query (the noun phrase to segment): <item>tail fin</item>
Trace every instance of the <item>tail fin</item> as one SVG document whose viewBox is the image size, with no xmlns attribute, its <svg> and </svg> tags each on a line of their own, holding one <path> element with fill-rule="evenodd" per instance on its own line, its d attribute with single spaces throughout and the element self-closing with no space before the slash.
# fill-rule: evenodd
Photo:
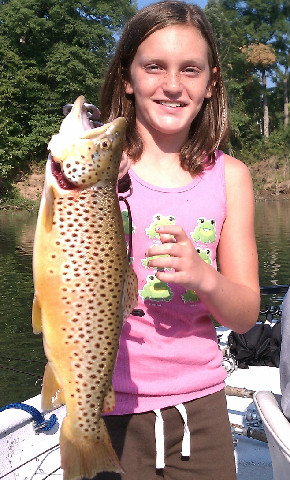
<svg viewBox="0 0 290 480">
<path fill-rule="evenodd" d="M 105 471 L 120 473 L 124 473 L 117 456 L 113 449 L 109 435 L 103 419 L 99 419 L 99 427 L 93 438 L 75 434 L 74 438 L 68 426 L 67 418 L 65 418 L 61 429 L 60 438 L 61 467 L 63 470 L 63 480 L 79 480 L 83 477 L 91 479 L 98 473 Z"/>
</svg>

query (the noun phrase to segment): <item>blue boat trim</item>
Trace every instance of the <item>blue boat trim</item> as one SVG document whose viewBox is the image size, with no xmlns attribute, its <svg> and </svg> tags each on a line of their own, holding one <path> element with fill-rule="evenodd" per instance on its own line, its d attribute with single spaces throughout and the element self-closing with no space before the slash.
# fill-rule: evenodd
<svg viewBox="0 0 290 480">
<path fill-rule="evenodd" d="M 57 422 L 57 418 L 55 414 L 52 414 L 48 420 L 45 420 L 44 416 L 39 410 L 32 406 L 24 403 L 18 402 L 14 402 L 16 403 L 11 403 L 1 408 L 0 412 L 4 411 L 8 409 L 19 409 L 24 411 L 28 413 L 32 416 L 35 423 L 34 429 L 36 433 L 45 432 L 50 431 Z"/>
</svg>

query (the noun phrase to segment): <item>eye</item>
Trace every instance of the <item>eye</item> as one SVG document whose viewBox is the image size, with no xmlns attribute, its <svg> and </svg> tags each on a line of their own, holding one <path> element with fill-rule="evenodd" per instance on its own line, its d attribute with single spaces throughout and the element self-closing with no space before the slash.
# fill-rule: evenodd
<svg viewBox="0 0 290 480">
<path fill-rule="evenodd" d="M 111 141 L 108 139 L 104 139 L 102 140 L 100 145 L 101 149 L 105 150 L 109 150 L 111 147 Z"/>
<path fill-rule="evenodd" d="M 148 72 L 153 72 L 158 71 L 162 69 L 162 67 L 161 67 L 157 64 L 149 64 L 144 66 L 144 70 Z"/>
<path fill-rule="evenodd" d="M 189 66 L 191 67 L 186 67 L 184 70 L 184 72 L 191 75 L 192 76 L 198 75 L 199 73 L 199 69 L 197 67 Z"/>
</svg>

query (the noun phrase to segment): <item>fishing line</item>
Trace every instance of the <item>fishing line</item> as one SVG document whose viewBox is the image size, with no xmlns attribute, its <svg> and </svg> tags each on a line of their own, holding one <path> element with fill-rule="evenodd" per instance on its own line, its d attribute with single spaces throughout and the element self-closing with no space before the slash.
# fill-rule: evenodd
<svg viewBox="0 0 290 480">
<path fill-rule="evenodd" d="M 0 359 L 4 359 L 10 361 L 20 361 L 27 362 L 32 363 L 30 362 L 41 363 L 46 363 L 46 361 L 44 358 L 43 360 L 39 358 L 40 359 L 33 359 L 31 360 L 27 359 L 27 360 L 23 358 L 11 357 L 4 356 L 0 355 Z"/>
<path fill-rule="evenodd" d="M 5 366 L 0 364 L 0 368 L 7 370 L 12 371 L 16 373 L 19 373 L 34 377 L 38 377 L 36 378 L 41 379 L 39 376 L 39 374 L 35 374 L 19 370 L 9 367 Z"/>
<path fill-rule="evenodd" d="M 53 471 L 48 474 L 47 476 L 42 478 L 42 480 L 45 480 L 55 473 L 62 468 L 60 467 L 57 468 Z"/>
<path fill-rule="evenodd" d="M 59 447 L 59 443 L 42 452 L 20 465 L 10 471 L 6 473 L 0 477 L 0 480 L 6 477 L 12 473 L 15 472 L 32 461 L 38 458 L 39 458 L 39 456 L 52 451 L 53 450 L 57 447 Z M 47 478 L 56 472 L 52 472 L 45 478 Z M 60 467 L 59 467 L 56 471 L 60 469 Z"/>
</svg>

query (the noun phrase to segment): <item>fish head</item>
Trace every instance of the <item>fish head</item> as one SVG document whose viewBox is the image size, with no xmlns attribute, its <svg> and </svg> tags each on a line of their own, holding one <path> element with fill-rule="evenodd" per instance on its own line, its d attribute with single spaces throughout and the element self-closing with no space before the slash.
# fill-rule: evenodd
<svg viewBox="0 0 290 480">
<path fill-rule="evenodd" d="M 123 148 L 123 144 L 126 128 L 126 120 L 122 117 L 116 119 L 112 122 L 93 129 L 91 128 L 87 118 L 85 106 L 85 98 L 81 95 L 75 102 L 71 111 L 63 121 L 58 134 L 53 136 L 48 145 L 50 152 L 50 156 L 49 160 L 51 172 L 55 179 L 54 183 L 57 189 L 68 189 L 70 190 L 87 188 L 91 186 L 112 183 L 116 185 Z"/>
</svg>

